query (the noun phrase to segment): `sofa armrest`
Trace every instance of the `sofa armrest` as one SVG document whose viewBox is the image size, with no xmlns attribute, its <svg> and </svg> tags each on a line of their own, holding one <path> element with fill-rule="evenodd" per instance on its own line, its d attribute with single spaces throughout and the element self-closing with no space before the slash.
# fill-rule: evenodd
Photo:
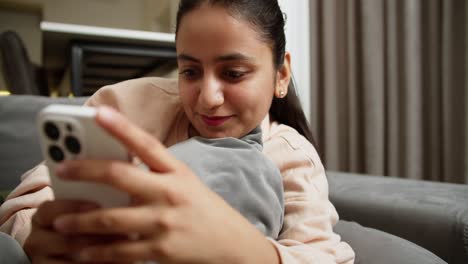
<svg viewBox="0 0 468 264">
<path fill-rule="evenodd" d="M 345 220 L 354 221 L 364 226 L 375 228 L 409 240 L 435 253 L 449 263 L 468 263 L 468 185 L 439 183 L 377 176 L 370 176 L 346 173 L 327 172 L 330 186 L 330 199 L 335 206 L 341 218 Z"/>
</svg>

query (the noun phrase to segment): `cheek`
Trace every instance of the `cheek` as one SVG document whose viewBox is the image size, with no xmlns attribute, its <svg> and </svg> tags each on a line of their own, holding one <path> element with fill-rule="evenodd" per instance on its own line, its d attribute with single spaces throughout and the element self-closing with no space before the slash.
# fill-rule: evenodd
<svg viewBox="0 0 468 264">
<path fill-rule="evenodd" d="M 254 86 L 247 87 L 242 91 L 239 89 L 232 89 L 229 93 L 224 95 L 229 99 L 229 104 L 244 118 L 253 119 L 251 118 L 257 119 L 264 116 L 268 112 L 272 99 L 272 92 L 270 93 L 269 89 L 259 89 L 258 84 Z"/>
<path fill-rule="evenodd" d="M 252 89 L 252 85 L 250 85 L 247 83 L 242 83 L 244 84 L 239 84 L 230 86 L 226 86 L 223 92 L 225 101 L 225 105 L 226 103 L 228 104 L 232 107 L 238 109 L 242 109 L 251 104 L 252 104 L 252 96 L 256 96 Z"/>
<path fill-rule="evenodd" d="M 193 108 L 197 99 L 197 94 L 195 90 L 196 89 L 191 89 L 190 87 L 186 87 L 180 86 L 179 89 L 179 95 L 183 106 L 187 113 L 187 111 L 188 111 L 192 112 L 192 108 Z"/>
</svg>

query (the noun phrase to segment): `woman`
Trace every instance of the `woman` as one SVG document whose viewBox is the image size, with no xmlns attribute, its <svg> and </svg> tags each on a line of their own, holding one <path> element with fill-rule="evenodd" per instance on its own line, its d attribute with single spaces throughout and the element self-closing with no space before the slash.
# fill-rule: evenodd
<svg viewBox="0 0 468 264">
<path fill-rule="evenodd" d="M 127 192 L 134 198 L 134 204 L 127 208 L 99 209 L 93 204 L 77 201 L 53 201 L 38 203 L 52 198 L 44 166 L 39 166 L 27 175 L 2 208 L 2 228 L 21 241 L 27 238 L 24 248 L 34 262 L 65 263 L 72 260 L 100 262 L 131 262 L 143 260 L 154 260 L 165 263 L 354 263 L 354 253 L 332 230 L 338 215 L 328 199 L 328 188 L 323 166 L 311 142 L 311 135 L 293 88 L 290 84 L 290 55 L 285 52 L 284 21 L 276 0 L 242 1 L 204 0 L 197 1 L 182 0 L 178 11 L 176 37 L 176 44 L 180 76 L 178 82 L 149 78 L 128 81 L 102 89 L 89 100 L 88 105 L 98 106 L 108 104 L 118 109 L 123 115 L 103 106 L 98 113 L 97 122 L 125 145 L 129 150 L 149 167 L 150 172 L 132 165 L 109 161 L 81 161 L 69 162 L 57 170 L 57 174 L 66 179 L 102 182 Z M 277 240 L 265 237 L 237 212 L 199 181 L 193 172 L 167 152 L 167 147 L 196 135 L 209 138 L 232 137 L 240 138 L 260 124 L 263 132 L 264 153 L 279 167 L 283 178 L 285 211 L 283 228 Z M 34 209 L 25 209 L 39 206 L 31 220 Z"/>
</svg>

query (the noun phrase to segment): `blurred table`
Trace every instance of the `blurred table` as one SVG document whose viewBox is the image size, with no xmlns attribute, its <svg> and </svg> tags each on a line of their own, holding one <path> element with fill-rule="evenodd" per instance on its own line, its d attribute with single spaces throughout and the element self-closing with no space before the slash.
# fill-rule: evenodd
<svg viewBox="0 0 468 264">
<path fill-rule="evenodd" d="M 176 68 L 175 34 L 120 29 L 47 22 L 41 22 L 40 26 L 43 36 L 43 64 L 48 74 L 49 79 L 56 80 L 62 78 L 66 69 L 70 68 L 70 89 L 75 96 L 90 95 L 100 87 L 128 79 L 136 78 L 147 75 L 159 68 Z"/>
</svg>

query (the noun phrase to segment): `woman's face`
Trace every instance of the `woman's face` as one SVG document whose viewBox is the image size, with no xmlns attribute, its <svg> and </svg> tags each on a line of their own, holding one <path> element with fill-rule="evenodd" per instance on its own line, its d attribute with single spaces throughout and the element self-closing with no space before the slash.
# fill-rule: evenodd
<svg viewBox="0 0 468 264">
<path fill-rule="evenodd" d="M 235 18 L 222 8 L 205 4 L 200 7 L 186 14 L 182 19 L 179 26 L 176 45 L 178 58 L 179 76 L 179 90 L 184 109 L 191 123 L 200 135 L 208 138 L 231 137 L 241 138 L 259 125 L 269 110 L 275 91 L 275 81 L 276 71 L 274 66 L 271 48 L 267 43 L 259 39 L 259 33 L 252 28 L 247 22 Z"/>
</svg>

